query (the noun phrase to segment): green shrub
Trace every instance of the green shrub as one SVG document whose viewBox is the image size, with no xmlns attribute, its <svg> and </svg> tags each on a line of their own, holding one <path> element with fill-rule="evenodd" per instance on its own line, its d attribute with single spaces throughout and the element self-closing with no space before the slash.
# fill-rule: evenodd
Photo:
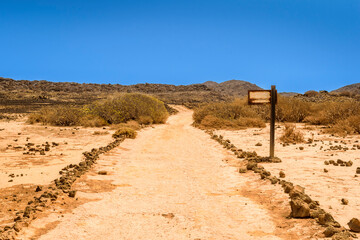
<svg viewBox="0 0 360 240">
<path fill-rule="evenodd" d="M 135 139 L 137 135 L 137 133 L 134 129 L 130 128 L 128 128 L 124 127 L 119 129 L 111 136 L 114 138 L 119 138 L 123 137 L 128 138 Z"/>
</svg>

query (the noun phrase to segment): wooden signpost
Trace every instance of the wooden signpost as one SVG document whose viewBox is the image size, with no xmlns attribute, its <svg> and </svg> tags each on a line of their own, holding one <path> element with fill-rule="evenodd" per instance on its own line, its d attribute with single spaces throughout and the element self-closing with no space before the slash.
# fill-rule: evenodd
<svg viewBox="0 0 360 240">
<path fill-rule="evenodd" d="M 271 104 L 270 123 L 270 157 L 272 158 L 274 157 L 274 153 L 275 147 L 274 149 L 275 137 L 275 106 L 277 103 L 277 91 L 275 85 L 271 85 L 271 90 L 249 90 L 248 93 L 248 104 L 253 105 Z"/>
</svg>

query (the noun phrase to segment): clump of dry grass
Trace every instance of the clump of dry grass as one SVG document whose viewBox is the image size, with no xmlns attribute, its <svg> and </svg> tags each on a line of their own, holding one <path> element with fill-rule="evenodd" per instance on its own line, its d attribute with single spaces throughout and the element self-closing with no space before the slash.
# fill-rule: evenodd
<svg viewBox="0 0 360 240">
<path fill-rule="evenodd" d="M 304 142 L 304 138 L 303 134 L 300 131 L 296 130 L 296 126 L 293 124 L 285 124 L 285 129 L 283 135 L 278 139 L 282 142 L 287 143 L 299 143 Z"/>
<path fill-rule="evenodd" d="M 128 138 L 135 139 L 137 135 L 137 133 L 134 129 L 130 128 L 129 128 L 124 127 L 119 129 L 112 135 L 114 139 L 115 138 L 119 138 L 123 137 Z"/>
<path fill-rule="evenodd" d="M 89 113 L 100 117 L 110 124 L 114 124 L 123 123 L 128 121 L 133 120 L 140 122 L 143 124 L 160 123 L 164 123 L 168 117 L 168 113 L 163 102 L 159 100 L 154 97 L 148 95 L 137 93 L 129 93 L 125 94 L 121 94 L 113 96 L 105 100 L 97 101 L 92 104 L 88 105 L 84 110 Z"/>
<path fill-rule="evenodd" d="M 358 116 L 351 116 L 345 119 L 346 120 L 341 120 L 339 121 L 326 131 L 329 133 L 336 134 L 340 136 L 345 136 L 349 134 L 360 134 L 360 115 L 356 115 Z"/>
<path fill-rule="evenodd" d="M 81 119 L 84 115 L 80 108 L 72 106 L 53 106 L 51 107 L 46 107 L 42 108 L 39 112 L 30 114 L 28 117 L 28 123 L 32 124 L 36 123 L 40 123 L 58 126 L 72 126 L 79 125 Z"/>
<path fill-rule="evenodd" d="M 306 102 L 299 99 L 288 97 L 279 97 L 277 106 L 276 107 L 276 117 L 277 121 L 284 122 L 303 122 L 306 117 L 310 115 L 311 115 L 313 108 L 312 103 Z"/>
<path fill-rule="evenodd" d="M 110 97 L 105 100 L 96 101 L 84 107 L 77 107 L 68 105 L 47 107 L 43 108 L 38 112 L 30 114 L 28 118 L 28 123 L 40 123 L 58 126 L 70 126 L 81 125 L 87 127 L 98 127 L 111 124 L 116 124 L 125 123 L 131 121 L 136 121 L 141 124 L 164 123 L 168 117 L 168 113 L 163 102 L 151 96 L 137 93 L 127 93 Z"/>
<path fill-rule="evenodd" d="M 245 101 L 237 100 L 231 103 L 214 103 L 208 104 L 202 107 L 195 110 L 193 115 L 194 123 L 199 126 L 203 128 L 224 129 L 239 129 L 247 127 L 266 127 L 264 122 L 256 111 L 245 103 Z"/>
</svg>

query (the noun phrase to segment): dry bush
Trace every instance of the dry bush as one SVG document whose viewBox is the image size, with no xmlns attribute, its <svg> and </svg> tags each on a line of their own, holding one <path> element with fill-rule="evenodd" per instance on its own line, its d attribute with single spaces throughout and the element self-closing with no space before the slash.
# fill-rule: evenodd
<svg viewBox="0 0 360 240">
<path fill-rule="evenodd" d="M 124 127 L 119 129 L 112 135 L 114 139 L 115 138 L 120 138 L 122 137 L 135 139 L 137 135 L 137 132 L 134 130 L 130 128 L 128 128 Z"/>
<path fill-rule="evenodd" d="M 330 128 L 327 131 L 327 132 L 341 136 L 345 136 L 348 134 L 360 134 L 360 115 L 356 115 L 358 116 L 351 116 L 344 120 L 341 120 L 339 121 Z"/>
<path fill-rule="evenodd" d="M 168 117 L 168 113 L 163 102 L 151 96 L 143 94 L 137 93 L 128 93 L 124 94 L 120 94 L 109 98 L 105 100 L 97 101 L 91 104 L 86 107 L 86 111 L 94 115 L 96 115 L 102 118 L 110 124 L 114 124 L 123 123 L 132 120 L 139 121 L 141 117 L 142 119 L 147 118 L 151 120 L 152 123 L 164 123 Z"/>
<path fill-rule="evenodd" d="M 262 128 L 266 127 L 266 126 L 265 122 L 261 119 L 259 118 L 255 118 L 243 117 L 236 120 L 236 124 L 241 127 L 253 127 Z"/>
<path fill-rule="evenodd" d="M 86 127 L 100 127 L 108 125 L 108 124 L 105 120 L 98 116 L 90 115 L 86 115 L 81 118 L 79 125 Z"/>
<path fill-rule="evenodd" d="M 129 121 L 125 123 L 114 124 L 110 126 L 110 129 L 115 130 L 121 128 L 130 128 L 136 131 L 141 129 L 141 127 L 139 123 L 136 121 L 133 120 Z"/>
<path fill-rule="evenodd" d="M 80 108 L 75 107 L 71 106 L 53 106 L 51 107 L 46 107 L 42 108 L 39 112 L 30 114 L 28 118 L 28 123 L 32 124 L 35 123 L 40 123 L 52 125 L 57 126 L 71 126 L 80 125 L 81 119 L 84 115 Z"/>
<path fill-rule="evenodd" d="M 360 103 L 355 101 L 348 101 L 344 102 L 328 102 L 315 104 L 311 115 L 305 118 L 305 122 L 307 122 L 316 125 L 334 125 L 340 121 L 345 120 L 351 116 L 356 116 L 360 115 Z"/>
<path fill-rule="evenodd" d="M 287 143 L 299 143 L 304 142 L 304 138 L 303 134 L 300 131 L 296 130 L 296 126 L 293 124 L 285 124 L 285 129 L 283 135 L 278 139 L 282 142 Z"/>
<path fill-rule="evenodd" d="M 110 133 L 107 131 L 94 131 L 93 135 L 106 135 Z"/>
<path fill-rule="evenodd" d="M 308 97 L 315 97 L 319 95 L 319 92 L 318 92 L 314 90 L 310 90 L 304 93 L 304 95 Z"/>
<path fill-rule="evenodd" d="M 125 123 L 132 120 L 137 121 L 141 124 L 164 123 L 168 117 L 168 113 L 164 105 L 164 103 L 153 97 L 143 94 L 131 93 L 133 94 L 122 94 L 111 97 L 106 100 L 102 100 L 96 101 L 82 108 L 68 105 L 42 108 L 39 112 L 33 113 L 29 115 L 28 120 L 29 123 L 40 123 L 58 126 L 68 126 L 81 125 L 87 127 L 98 127 L 111 124 Z"/>
<path fill-rule="evenodd" d="M 247 105 L 244 101 L 240 100 L 236 100 L 231 103 L 214 103 L 208 104 L 202 107 L 195 110 L 193 115 L 194 123 L 200 126 L 205 128 L 226 129 L 237 129 L 247 127 L 265 127 L 264 121 L 260 118 L 258 113 L 254 109 Z"/>
<path fill-rule="evenodd" d="M 290 97 L 283 97 L 279 96 L 278 101 L 278 103 L 276 107 L 276 119 L 281 122 L 303 122 L 305 118 L 311 114 L 312 110 L 312 104 L 308 102 L 306 102 L 302 100 Z"/>
<path fill-rule="evenodd" d="M 141 124 L 148 125 L 153 123 L 153 119 L 149 116 L 141 116 L 138 118 L 138 122 Z"/>
<path fill-rule="evenodd" d="M 200 125 L 205 128 L 222 129 L 235 129 L 237 126 L 235 122 L 233 121 L 228 120 L 216 117 L 211 115 L 208 115 L 204 117 L 201 122 Z"/>
</svg>

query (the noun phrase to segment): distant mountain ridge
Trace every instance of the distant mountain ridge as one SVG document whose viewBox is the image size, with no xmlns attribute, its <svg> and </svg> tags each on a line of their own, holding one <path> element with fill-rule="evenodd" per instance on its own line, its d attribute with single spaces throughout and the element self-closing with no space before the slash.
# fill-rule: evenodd
<svg viewBox="0 0 360 240">
<path fill-rule="evenodd" d="M 348 92 L 353 94 L 357 94 L 360 95 L 360 83 L 355 83 L 353 84 L 347 85 L 332 91 L 331 92 L 331 93 L 335 93 Z"/>
<path fill-rule="evenodd" d="M 39 91 L 72 92 L 91 92 L 95 91 L 106 92 L 140 92 L 149 93 L 176 92 L 201 91 L 216 92 L 220 94 L 235 97 L 247 95 L 248 90 L 259 90 L 263 89 L 256 85 L 246 81 L 238 80 L 231 80 L 220 83 L 209 81 L 204 83 L 187 85 L 154 84 L 149 84 L 149 83 L 129 85 L 113 84 L 78 83 L 70 82 L 52 82 L 44 80 L 32 80 L 34 81 L 26 80 L 16 80 L 9 78 L 4 78 L 0 77 L 0 90 L 5 91 L 15 91 L 28 90 Z"/>
<path fill-rule="evenodd" d="M 262 88 L 261 88 L 255 84 L 246 81 L 240 80 L 231 80 L 219 83 L 213 81 L 209 81 L 202 83 L 204 85 L 211 89 L 212 89 L 223 94 L 224 94 L 236 97 L 245 96 L 248 94 L 248 90 L 262 90 Z"/>
</svg>

